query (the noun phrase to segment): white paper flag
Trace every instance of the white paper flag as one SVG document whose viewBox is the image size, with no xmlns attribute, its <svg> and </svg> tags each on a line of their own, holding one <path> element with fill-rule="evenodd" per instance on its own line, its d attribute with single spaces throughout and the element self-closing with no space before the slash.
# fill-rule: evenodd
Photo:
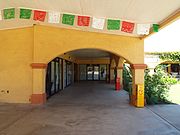
<svg viewBox="0 0 180 135">
<path fill-rule="evenodd" d="M 99 29 L 101 29 L 101 31 L 104 27 L 105 19 L 101 18 L 97 18 L 93 17 L 92 24 L 92 28 Z"/>
<path fill-rule="evenodd" d="M 2 20 L 2 16 L 1 11 L 0 9 L 0 20 Z"/>
<path fill-rule="evenodd" d="M 148 35 L 149 33 L 150 28 L 150 24 L 137 24 L 137 34 L 140 35 Z"/>
<path fill-rule="evenodd" d="M 48 22 L 51 23 L 59 23 L 60 21 L 60 13 L 59 12 L 51 11 L 49 12 L 48 13 Z"/>
</svg>

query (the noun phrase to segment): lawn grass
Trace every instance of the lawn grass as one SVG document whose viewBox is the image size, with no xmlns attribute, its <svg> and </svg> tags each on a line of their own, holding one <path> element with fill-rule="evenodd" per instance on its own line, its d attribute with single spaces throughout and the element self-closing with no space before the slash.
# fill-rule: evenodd
<svg viewBox="0 0 180 135">
<path fill-rule="evenodd" d="M 174 84 L 176 85 L 172 85 L 170 88 L 168 95 L 169 95 L 168 100 L 171 102 L 176 104 L 180 104 L 180 84 Z"/>
</svg>

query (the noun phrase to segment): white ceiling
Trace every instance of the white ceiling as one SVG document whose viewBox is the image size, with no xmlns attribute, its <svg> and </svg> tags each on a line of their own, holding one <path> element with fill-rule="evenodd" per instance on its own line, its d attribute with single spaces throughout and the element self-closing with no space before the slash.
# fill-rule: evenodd
<svg viewBox="0 0 180 135">
<path fill-rule="evenodd" d="M 107 52 L 95 49 L 80 49 L 82 50 L 77 50 L 66 53 L 74 57 L 82 59 L 85 58 L 105 58 L 110 56 L 111 55 Z"/>
<path fill-rule="evenodd" d="M 119 19 L 125 20 L 137 23 L 159 23 L 175 12 L 180 9 L 180 0 L 0 0 L 0 9 L 8 8 L 9 7 L 13 7 L 17 8 L 20 7 L 24 7 L 36 9 L 40 9 L 48 11 L 51 10 L 55 11 L 59 11 L 62 13 L 66 12 L 69 13 L 99 17 Z M 13 20 L 8 20 L 0 21 L 0 29 L 20 27 L 23 26 L 29 26 L 35 23 L 32 19 L 28 21 L 26 20 L 15 19 Z M 107 33 L 125 35 L 133 36 L 137 36 L 135 29 L 133 33 L 134 34 L 129 34 L 121 32 L 120 30 L 118 31 L 109 31 L 105 29 L 103 31 L 101 30 L 96 30 L 91 28 L 87 28 L 75 26 L 71 27 L 62 24 L 58 24 L 57 27 L 64 27 L 84 30 L 91 31 Z M 41 23 L 39 24 L 52 25 L 45 22 L 46 23 Z"/>
</svg>

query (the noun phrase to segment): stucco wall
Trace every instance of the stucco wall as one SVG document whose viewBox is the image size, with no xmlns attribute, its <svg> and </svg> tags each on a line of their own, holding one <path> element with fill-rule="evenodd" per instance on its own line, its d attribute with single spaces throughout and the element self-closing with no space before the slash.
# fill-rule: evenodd
<svg viewBox="0 0 180 135">
<path fill-rule="evenodd" d="M 87 32 L 76 30 L 71 30 L 62 28 L 58 28 L 45 26 L 39 26 L 37 25 L 32 27 L 9 30 L 1 30 L 0 33 L 0 102 L 29 103 L 29 99 L 32 94 L 36 89 L 40 91 L 44 91 L 44 85 L 43 81 L 41 84 L 33 85 L 33 83 L 41 82 L 42 80 L 41 75 L 40 78 L 36 72 L 36 68 L 34 72 L 30 65 L 32 63 L 47 63 L 51 60 L 58 56 L 70 51 L 77 49 L 89 48 L 105 50 L 123 57 L 133 64 L 140 63 L 140 64 L 144 63 L 144 50 L 143 41 L 138 38 L 120 36 L 96 33 Z M 42 87 L 33 88 L 39 85 L 43 85 Z M 33 81 L 33 73 L 34 73 L 34 78 L 38 79 Z M 40 71 L 37 69 L 38 73 Z M 38 88 L 43 88 L 43 89 Z"/>
<path fill-rule="evenodd" d="M 55 57 L 60 55 L 66 52 L 78 49 L 84 49 L 88 48 L 105 50 L 115 54 L 123 57 L 131 63 L 135 64 L 138 63 L 144 63 L 144 42 L 138 38 L 121 36 L 106 34 L 87 32 L 76 30 L 72 30 L 68 29 L 51 27 L 45 26 L 36 25 L 34 26 L 35 30 L 34 31 L 35 37 L 34 44 L 35 42 L 34 55 L 34 62 L 47 63 Z"/>
<path fill-rule="evenodd" d="M 30 66 L 30 63 L 32 62 L 33 38 L 33 28 L 21 28 L 23 29 L 5 30 L 0 31 L 0 101 L 7 102 L 16 102 L 25 103 L 29 102 L 30 95 L 32 94 L 32 70 Z"/>
</svg>

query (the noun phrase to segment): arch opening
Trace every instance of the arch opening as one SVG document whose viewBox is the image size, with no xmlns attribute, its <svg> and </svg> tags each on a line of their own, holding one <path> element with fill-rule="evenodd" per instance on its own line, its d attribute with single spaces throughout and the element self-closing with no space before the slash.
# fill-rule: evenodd
<svg viewBox="0 0 180 135">
<path fill-rule="evenodd" d="M 89 48 L 85 48 L 87 49 L 80 49 L 72 50 L 68 52 L 66 52 L 53 58 L 49 62 L 47 67 L 46 78 L 46 93 L 48 98 L 55 94 L 56 93 L 64 89 L 75 82 L 99 82 L 108 84 L 111 83 L 115 83 L 116 79 L 116 78 L 120 77 L 121 88 L 118 89 L 123 89 L 123 72 L 122 72 L 124 63 L 129 63 L 130 65 L 130 62 L 122 57 L 112 53 L 112 52 L 101 49 Z"/>
<path fill-rule="evenodd" d="M 76 58 L 77 53 L 80 52 L 81 54 L 81 50 L 83 53 L 89 52 L 87 53 L 92 53 L 90 52 L 95 53 L 100 52 L 102 55 L 102 51 L 103 52 L 107 54 L 108 52 L 109 56 L 113 56 L 118 57 L 124 59 L 127 63 L 132 64 L 134 63 L 127 58 L 120 54 L 116 53 L 116 51 L 114 51 L 102 48 L 93 48 L 87 47 L 89 48 L 85 47 L 84 48 L 80 47 L 82 48 L 77 48 L 73 49 L 75 48 L 70 48 L 67 50 L 62 52 L 54 53 L 51 55 L 49 55 L 49 57 L 46 63 L 48 63 L 53 60 L 53 59 L 57 57 L 61 57 L 65 55 L 66 54 L 71 54 L 69 55 L 73 54 L 72 55 L 74 54 Z M 88 56 L 88 58 L 92 58 L 90 57 Z M 79 57 L 82 58 L 82 56 Z M 85 54 L 84 56 L 86 57 Z M 99 57 L 101 56 L 96 56 Z M 107 55 L 106 57 L 108 57 Z"/>
</svg>

